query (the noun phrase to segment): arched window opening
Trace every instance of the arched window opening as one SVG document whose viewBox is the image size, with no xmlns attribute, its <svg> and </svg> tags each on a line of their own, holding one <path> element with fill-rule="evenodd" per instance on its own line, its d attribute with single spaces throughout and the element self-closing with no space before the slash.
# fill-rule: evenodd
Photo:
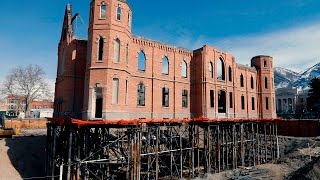
<svg viewBox="0 0 320 180">
<path fill-rule="evenodd" d="M 120 40 L 117 38 L 114 43 L 114 61 L 115 63 L 119 63 L 120 61 Z"/>
<path fill-rule="evenodd" d="M 182 92 L 182 107 L 188 107 L 188 90 L 183 89 Z"/>
<path fill-rule="evenodd" d="M 266 110 L 269 110 L 269 100 L 267 96 L 266 99 Z"/>
<path fill-rule="evenodd" d="M 233 96 L 232 92 L 229 92 L 229 107 L 232 108 L 233 108 Z"/>
<path fill-rule="evenodd" d="M 240 87 L 244 87 L 244 78 L 242 73 L 240 76 Z"/>
<path fill-rule="evenodd" d="M 162 106 L 165 107 L 169 107 L 169 88 L 164 87 L 163 89 L 162 87 Z"/>
<path fill-rule="evenodd" d="M 226 113 L 226 95 L 225 91 L 220 90 L 218 93 L 218 113 Z"/>
<path fill-rule="evenodd" d="M 119 94 L 119 79 L 117 78 L 113 78 L 112 93 L 112 104 L 118 104 Z"/>
<path fill-rule="evenodd" d="M 182 61 L 181 70 L 181 76 L 185 78 L 187 77 L 187 64 L 185 60 Z"/>
<path fill-rule="evenodd" d="M 121 21 L 119 20 L 121 20 L 121 16 L 122 10 L 119 6 L 117 9 L 117 20 Z"/>
<path fill-rule="evenodd" d="M 250 82 L 251 86 L 251 89 L 254 89 L 254 80 L 252 76 L 251 77 Z"/>
<path fill-rule="evenodd" d="M 144 52 L 142 51 L 140 51 L 138 55 L 138 70 L 141 71 L 145 71 L 146 69 L 146 57 Z"/>
<path fill-rule="evenodd" d="M 141 83 L 143 82 L 139 83 L 138 87 L 137 104 L 139 106 L 145 106 L 145 87 L 143 83 Z"/>
<path fill-rule="evenodd" d="M 209 62 L 209 70 L 211 78 L 213 78 L 213 74 L 214 76 L 213 71 L 213 63 L 211 62 Z"/>
<path fill-rule="evenodd" d="M 217 79 L 220 80 L 225 80 L 225 67 L 223 59 L 220 57 L 217 63 Z"/>
<path fill-rule="evenodd" d="M 97 87 L 96 89 L 95 87 L 95 101 L 96 99 L 95 104 L 95 118 L 102 118 L 102 110 L 103 98 L 102 89 L 101 87 Z"/>
<path fill-rule="evenodd" d="M 264 80 L 265 84 L 265 89 L 268 89 L 268 80 L 266 76 L 265 78 L 265 82 Z"/>
<path fill-rule="evenodd" d="M 105 17 L 106 19 L 106 12 L 107 6 L 105 5 L 101 5 L 100 8 L 100 18 L 104 19 Z"/>
<path fill-rule="evenodd" d="M 241 109 L 244 110 L 245 108 L 245 99 L 243 95 L 241 97 Z"/>
<path fill-rule="evenodd" d="M 267 67 L 267 63 L 265 59 L 264 62 L 264 67 Z"/>
<path fill-rule="evenodd" d="M 213 108 L 214 106 L 214 90 L 210 90 L 210 107 Z"/>
<path fill-rule="evenodd" d="M 104 46 L 104 38 L 102 37 L 100 37 L 98 45 L 99 46 L 98 49 L 98 60 L 101 61 L 103 60 L 103 56 Z"/>
<path fill-rule="evenodd" d="M 169 62 L 167 57 L 165 57 L 167 56 L 163 57 L 162 62 L 162 73 L 167 75 L 168 73 L 169 75 Z"/>
<path fill-rule="evenodd" d="M 229 81 L 232 82 L 232 70 L 230 66 L 229 65 L 228 72 Z"/>
<path fill-rule="evenodd" d="M 126 44 L 126 64 L 128 64 L 129 58 L 129 44 Z"/>
<path fill-rule="evenodd" d="M 253 97 L 251 98 L 252 106 L 252 110 L 255 110 L 255 98 Z"/>
</svg>

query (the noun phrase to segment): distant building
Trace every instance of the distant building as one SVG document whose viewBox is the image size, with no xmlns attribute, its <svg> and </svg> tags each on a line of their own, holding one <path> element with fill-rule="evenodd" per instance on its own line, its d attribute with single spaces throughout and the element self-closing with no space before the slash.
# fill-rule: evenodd
<svg viewBox="0 0 320 180">
<path fill-rule="evenodd" d="M 30 106 L 31 108 L 31 117 L 34 118 L 38 118 L 53 117 L 53 102 L 49 100 L 44 100 L 40 101 L 39 100 L 31 102 Z"/>
<path fill-rule="evenodd" d="M 279 115 L 284 114 L 294 114 L 304 112 L 307 110 L 307 105 L 308 91 L 306 90 L 302 90 L 298 88 L 294 87 L 288 87 L 286 88 L 280 88 L 276 90 L 277 111 L 278 116 Z"/>
<path fill-rule="evenodd" d="M 71 5 L 67 5 L 58 50 L 58 62 L 55 92 L 54 116 L 59 117 L 69 116 L 85 119 L 121 119 L 144 118 L 189 118 L 201 116 L 211 118 L 276 118 L 273 63 L 272 57 L 263 55 L 252 57 L 250 66 L 238 64 L 232 55 L 207 45 L 195 50 L 188 50 L 137 36 L 131 33 L 132 21 L 132 11 L 126 0 L 92 0 L 90 6 L 90 16 L 88 34 L 88 40 L 75 39 L 73 32 L 73 19 L 71 9 Z"/>
</svg>

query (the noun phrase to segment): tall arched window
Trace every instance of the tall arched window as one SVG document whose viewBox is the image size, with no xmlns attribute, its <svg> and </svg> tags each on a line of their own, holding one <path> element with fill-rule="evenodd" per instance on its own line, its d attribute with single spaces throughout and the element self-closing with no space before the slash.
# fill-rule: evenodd
<svg viewBox="0 0 320 180">
<path fill-rule="evenodd" d="M 251 77 L 250 82 L 251 86 L 251 89 L 254 89 L 254 80 L 252 76 Z"/>
<path fill-rule="evenodd" d="M 145 53 L 142 51 L 140 51 L 138 55 L 138 70 L 143 71 L 145 71 L 146 67 L 146 60 Z"/>
<path fill-rule="evenodd" d="M 126 64 L 128 64 L 129 58 L 129 44 L 126 44 Z"/>
<path fill-rule="evenodd" d="M 243 95 L 241 97 L 241 109 L 244 110 L 245 108 L 245 99 Z"/>
<path fill-rule="evenodd" d="M 254 97 L 251 98 L 252 106 L 252 110 L 255 110 L 255 101 Z"/>
<path fill-rule="evenodd" d="M 165 74 L 169 74 L 169 62 L 167 57 L 165 55 L 162 60 L 162 73 Z"/>
<path fill-rule="evenodd" d="M 117 38 L 114 42 L 114 61 L 115 63 L 119 63 L 120 59 L 120 40 Z"/>
<path fill-rule="evenodd" d="M 119 94 L 119 79 L 117 78 L 113 78 L 112 93 L 112 104 L 118 104 Z"/>
<path fill-rule="evenodd" d="M 232 82 L 232 70 L 230 66 L 229 65 L 228 72 L 229 81 Z"/>
<path fill-rule="evenodd" d="M 226 92 L 221 90 L 219 91 L 218 92 L 218 112 L 221 113 L 226 113 Z"/>
<path fill-rule="evenodd" d="M 223 59 L 220 57 L 217 63 L 217 79 L 220 80 L 225 80 L 225 67 Z"/>
<path fill-rule="evenodd" d="M 209 70 L 211 78 L 213 78 L 213 63 L 211 62 L 209 62 Z"/>
<path fill-rule="evenodd" d="M 101 5 L 100 8 L 100 18 L 103 18 L 101 19 L 106 18 L 106 12 L 107 6 L 105 5 Z M 93 17 L 93 16 L 92 15 L 92 17 Z"/>
<path fill-rule="evenodd" d="M 187 62 L 184 60 L 183 59 L 181 66 L 181 76 L 185 78 L 187 77 Z"/>
<path fill-rule="evenodd" d="M 268 89 L 268 80 L 266 76 L 265 78 L 265 83 L 264 81 L 265 85 L 265 89 Z"/>
<path fill-rule="evenodd" d="M 143 83 L 141 81 L 138 86 L 138 90 L 137 101 L 138 106 L 145 106 L 145 87 Z"/>
<path fill-rule="evenodd" d="M 103 56 L 104 46 L 104 38 L 102 37 L 100 37 L 98 44 L 98 60 L 101 61 L 103 60 Z"/>
<path fill-rule="evenodd" d="M 119 6 L 117 9 L 117 20 L 119 20 L 120 22 L 121 18 L 121 14 L 122 10 Z"/>
<path fill-rule="evenodd" d="M 242 73 L 240 76 L 240 87 L 244 87 L 244 78 Z"/>
</svg>

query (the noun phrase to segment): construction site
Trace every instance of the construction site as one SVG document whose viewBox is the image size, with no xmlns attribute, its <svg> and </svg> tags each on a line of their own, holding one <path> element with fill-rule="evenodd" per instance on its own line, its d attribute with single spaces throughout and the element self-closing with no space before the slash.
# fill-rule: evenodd
<svg viewBox="0 0 320 180">
<path fill-rule="evenodd" d="M 218 173 L 222 171 L 235 169 L 241 166 L 253 166 L 273 162 L 279 158 L 279 148 L 277 138 L 277 119 L 269 120 L 249 120 L 243 119 L 228 121 L 227 119 L 213 120 L 204 118 L 180 120 L 157 120 L 149 121 L 145 120 L 99 121 L 86 121 L 63 118 L 50 119 L 48 124 L 47 141 L 47 165 L 46 170 L 47 176 L 54 176 L 59 172 L 63 179 L 176 179 L 203 177 L 205 174 Z"/>
</svg>

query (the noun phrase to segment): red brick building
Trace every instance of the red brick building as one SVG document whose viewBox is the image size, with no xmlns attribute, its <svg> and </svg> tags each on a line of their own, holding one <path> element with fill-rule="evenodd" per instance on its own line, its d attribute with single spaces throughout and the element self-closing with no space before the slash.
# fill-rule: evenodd
<svg viewBox="0 0 320 180">
<path fill-rule="evenodd" d="M 132 11 L 125 0 L 92 0 L 90 7 L 90 16 L 88 32 L 88 40 L 79 40 L 74 37 L 72 25 L 74 19 L 71 12 L 71 6 L 67 5 L 58 52 L 58 65 L 55 95 L 55 116 L 69 116 L 86 119 L 122 119 L 145 118 L 186 118 L 203 116 L 211 118 L 223 117 L 234 118 L 248 117 L 253 118 L 268 118 L 275 117 L 275 99 L 273 79 L 274 78 L 272 56 L 256 56 L 251 59 L 251 67 L 237 64 L 235 58 L 230 54 L 206 45 L 195 50 L 189 50 L 136 36 L 131 33 Z"/>
</svg>

